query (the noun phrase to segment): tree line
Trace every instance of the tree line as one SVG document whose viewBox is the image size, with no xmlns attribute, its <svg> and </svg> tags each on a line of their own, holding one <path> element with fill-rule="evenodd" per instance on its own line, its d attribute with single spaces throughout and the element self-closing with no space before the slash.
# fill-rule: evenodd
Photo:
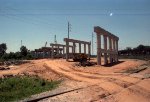
<svg viewBox="0 0 150 102">
<path fill-rule="evenodd" d="M 120 55 L 129 55 L 127 56 L 132 55 L 150 55 L 150 46 L 140 45 L 138 45 L 138 46 L 134 48 L 129 47 L 125 48 L 127 49 L 121 50 L 117 53 Z"/>
<path fill-rule="evenodd" d="M 0 59 L 1 61 L 5 61 L 13 59 L 18 60 L 25 59 L 29 60 L 27 59 L 31 60 L 29 59 L 34 59 L 31 53 L 27 48 L 26 46 L 22 46 L 20 47 L 20 51 L 18 52 L 14 52 L 6 53 L 7 49 L 7 47 L 6 43 L 2 43 L 1 45 L 0 43 Z M 138 46 L 134 48 L 128 47 L 126 49 L 118 51 L 118 53 L 120 56 L 123 55 L 131 56 L 142 55 L 150 55 L 150 46 L 140 45 L 138 45 Z"/>
<path fill-rule="evenodd" d="M 33 58 L 30 51 L 28 50 L 26 46 L 22 46 L 20 47 L 20 51 L 18 52 L 14 52 L 6 53 L 7 49 L 7 47 L 6 43 L 2 43 L 1 45 L 0 43 L 0 60 L 3 61 L 7 61 L 13 59 L 11 60 L 15 60 L 28 59 L 26 60 L 30 59 L 34 59 Z"/>
</svg>

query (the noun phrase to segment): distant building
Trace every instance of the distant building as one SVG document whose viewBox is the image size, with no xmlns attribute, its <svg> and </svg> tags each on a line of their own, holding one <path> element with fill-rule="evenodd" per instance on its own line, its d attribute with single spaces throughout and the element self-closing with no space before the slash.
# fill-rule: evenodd
<svg viewBox="0 0 150 102">
<path fill-rule="evenodd" d="M 52 48 L 50 47 L 41 47 L 43 48 L 36 49 L 33 51 L 31 51 L 31 53 L 33 57 L 38 59 L 41 58 L 51 58 L 52 50 Z M 54 52 L 55 58 L 56 58 L 60 57 L 58 55 L 62 54 L 62 48 L 54 48 Z M 57 51 L 57 50 L 59 50 L 58 54 Z"/>
</svg>

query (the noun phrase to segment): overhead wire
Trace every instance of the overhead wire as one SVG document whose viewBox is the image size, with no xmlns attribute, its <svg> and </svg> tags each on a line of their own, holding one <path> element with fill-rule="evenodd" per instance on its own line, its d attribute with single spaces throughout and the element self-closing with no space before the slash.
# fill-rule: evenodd
<svg viewBox="0 0 150 102">
<path fill-rule="evenodd" d="M 33 24 L 37 26 L 37 25 L 40 26 L 42 25 L 38 25 L 40 24 L 38 23 L 46 25 L 46 27 L 49 27 L 56 30 L 57 28 L 58 27 L 54 27 L 54 24 L 46 23 L 49 21 L 45 22 L 38 19 L 34 19 L 36 18 L 33 19 L 33 17 L 31 18 L 28 17 L 30 16 L 26 17 L 28 16 L 24 17 L 26 16 L 20 16 L 22 15 L 18 16 L 20 15 L 13 13 L 7 13 L 6 11 L 2 10 L 0 10 L 4 12 L 0 14 L 0 16 L 4 16 L 9 18 L 14 17 L 11 19 L 13 19 L 25 22 L 26 23 L 29 22 L 27 23 Z M 9 9 L 11 8 L 7 8 L 6 10 L 14 10 L 12 11 L 16 10 L 15 11 L 20 13 L 21 12 L 23 11 L 19 11 L 13 8 Z M 59 23 L 61 22 L 57 23 L 57 24 L 61 24 Z M 37 18 L 37 16 L 35 17 Z M 42 19 L 43 19 L 43 18 L 42 17 Z M 26 21 L 27 21 L 28 22 L 26 22 Z M 55 24 L 56 24 L 56 23 L 55 22 Z"/>
</svg>

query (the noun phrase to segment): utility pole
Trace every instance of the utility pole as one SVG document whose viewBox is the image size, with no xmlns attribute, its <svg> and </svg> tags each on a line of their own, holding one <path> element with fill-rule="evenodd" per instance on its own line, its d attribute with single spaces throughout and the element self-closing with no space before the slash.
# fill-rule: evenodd
<svg viewBox="0 0 150 102">
<path fill-rule="evenodd" d="M 92 31 L 92 33 L 92 56 L 93 54 L 93 38 L 94 36 Z"/>
<path fill-rule="evenodd" d="M 22 39 L 21 41 L 21 48 L 22 46 Z"/>
<path fill-rule="evenodd" d="M 68 20 L 68 40 L 70 36 L 69 37 L 71 29 L 71 25 Z"/>
<path fill-rule="evenodd" d="M 56 35 L 54 37 L 54 43 L 57 44 Z"/>
</svg>

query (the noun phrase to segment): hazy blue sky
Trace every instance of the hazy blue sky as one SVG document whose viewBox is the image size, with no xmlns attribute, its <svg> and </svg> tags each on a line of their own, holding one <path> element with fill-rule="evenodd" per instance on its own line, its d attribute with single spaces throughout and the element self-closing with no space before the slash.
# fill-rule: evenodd
<svg viewBox="0 0 150 102">
<path fill-rule="evenodd" d="M 93 26 L 100 26 L 107 30 L 116 35 L 120 38 L 119 43 L 119 49 L 125 48 L 129 46 L 131 47 L 135 47 L 140 44 L 150 45 L 150 0 L 0 0 L 0 43 L 7 43 L 8 48 L 7 52 L 12 51 L 19 51 L 21 40 L 26 47 L 31 50 L 44 46 L 46 41 L 49 43 L 54 42 L 54 36 L 56 33 L 58 43 L 64 43 L 63 40 L 64 37 L 67 37 L 67 23 L 68 21 L 72 24 L 70 35 L 71 38 L 89 41 L 91 40 L 91 35 L 93 31 Z M 96 49 L 96 44 L 94 44 L 94 49 Z M 93 41 L 96 42 L 95 36 Z"/>
</svg>

